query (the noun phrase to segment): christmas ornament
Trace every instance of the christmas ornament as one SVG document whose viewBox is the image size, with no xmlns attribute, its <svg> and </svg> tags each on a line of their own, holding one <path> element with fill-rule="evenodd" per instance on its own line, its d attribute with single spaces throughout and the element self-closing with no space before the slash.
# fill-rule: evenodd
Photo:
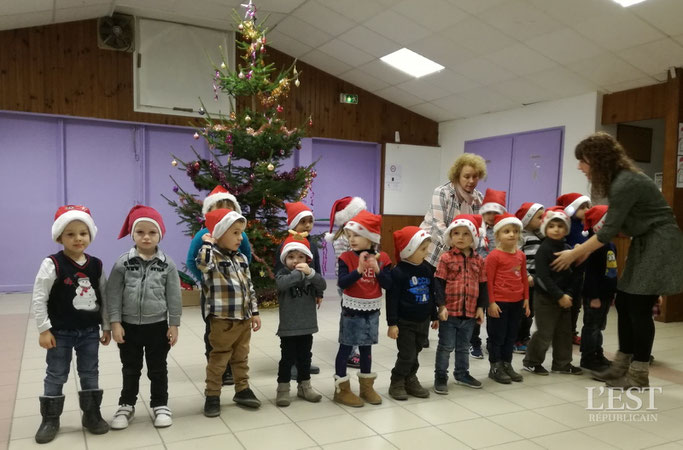
<svg viewBox="0 0 683 450">
<path fill-rule="evenodd" d="M 200 136 L 196 131 L 193 135 L 193 137 L 195 140 L 199 139 Z"/>
<path fill-rule="evenodd" d="M 296 87 L 299 87 L 300 86 L 300 82 L 298 78 L 294 81 L 296 82 L 294 83 Z"/>
<path fill-rule="evenodd" d="M 220 69 L 226 69 L 227 66 L 226 66 L 225 62 L 222 62 L 220 67 L 222 68 Z"/>
<path fill-rule="evenodd" d="M 269 163 L 267 167 L 267 168 L 269 171 L 273 171 L 275 167 L 272 163 Z"/>
<path fill-rule="evenodd" d="M 174 167 L 176 167 L 178 164 L 177 160 L 173 159 L 175 160 L 172 160 L 171 165 Z"/>
<path fill-rule="evenodd" d="M 262 268 L 259 272 L 259 274 L 262 278 L 263 277 L 265 276 L 265 272 Z"/>
<path fill-rule="evenodd" d="M 173 186 L 173 188 L 172 189 L 174 193 L 178 193 L 179 188 L 177 187 L 179 186 Z"/>
<path fill-rule="evenodd" d="M 278 105 L 276 109 L 278 113 L 282 113 L 284 109 L 281 105 Z"/>
<path fill-rule="evenodd" d="M 240 79 L 244 79 L 245 77 L 244 73 L 242 72 L 241 71 L 238 75 L 238 76 Z"/>
<path fill-rule="evenodd" d="M 194 164 L 194 168 L 195 170 L 199 170 L 200 168 L 200 164 L 199 162 L 195 162 Z"/>
<path fill-rule="evenodd" d="M 246 123 L 247 123 L 251 122 L 251 118 L 248 114 L 244 119 Z"/>
<path fill-rule="evenodd" d="M 242 31 L 244 28 L 243 24 L 240 23 L 238 26 L 238 30 Z"/>
<path fill-rule="evenodd" d="M 197 112 L 201 115 L 204 115 L 206 112 L 204 108 L 202 107 L 200 107 Z"/>
</svg>

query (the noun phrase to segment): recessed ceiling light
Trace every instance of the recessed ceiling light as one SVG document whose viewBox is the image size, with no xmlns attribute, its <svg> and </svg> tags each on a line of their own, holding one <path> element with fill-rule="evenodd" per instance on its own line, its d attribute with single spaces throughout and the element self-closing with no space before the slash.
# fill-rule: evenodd
<svg viewBox="0 0 683 450">
<path fill-rule="evenodd" d="M 392 53 L 380 58 L 384 62 L 404 72 L 417 78 L 442 70 L 445 67 L 406 48 L 403 48 Z"/>
<path fill-rule="evenodd" d="M 623 7 L 628 7 L 645 1 L 647 0 L 612 0 L 619 4 Z"/>
</svg>

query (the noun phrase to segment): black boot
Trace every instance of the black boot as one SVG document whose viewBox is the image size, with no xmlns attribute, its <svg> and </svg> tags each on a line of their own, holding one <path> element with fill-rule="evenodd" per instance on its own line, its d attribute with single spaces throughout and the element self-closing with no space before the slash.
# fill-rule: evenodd
<svg viewBox="0 0 683 450">
<path fill-rule="evenodd" d="M 103 391 L 100 389 L 93 389 L 91 390 L 87 390 L 79 391 L 79 401 L 81 410 L 83 411 L 82 422 L 83 427 L 93 434 L 106 434 L 109 430 L 109 424 L 101 417 L 100 406 L 102 401 Z"/>
<path fill-rule="evenodd" d="M 60 427 L 60 415 L 62 414 L 65 397 L 63 395 L 59 396 L 43 396 L 39 397 L 40 403 L 40 412 L 42 417 L 42 421 L 35 436 L 35 441 L 40 444 L 47 443 L 54 439 Z"/>
</svg>

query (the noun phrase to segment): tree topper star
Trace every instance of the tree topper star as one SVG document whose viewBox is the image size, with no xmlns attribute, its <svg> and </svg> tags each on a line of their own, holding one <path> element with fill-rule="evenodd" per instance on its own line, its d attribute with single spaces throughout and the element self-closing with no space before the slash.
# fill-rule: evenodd
<svg viewBox="0 0 683 450">
<path fill-rule="evenodd" d="M 253 20 L 256 12 L 256 7 L 252 2 L 252 0 L 249 0 L 249 4 L 241 4 L 242 7 L 246 8 L 244 20 Z"/>
</svg>

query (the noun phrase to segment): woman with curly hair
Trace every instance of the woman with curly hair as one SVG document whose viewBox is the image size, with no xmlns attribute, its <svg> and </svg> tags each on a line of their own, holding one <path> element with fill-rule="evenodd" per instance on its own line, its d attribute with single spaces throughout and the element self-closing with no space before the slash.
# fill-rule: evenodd
<svg viewBox="0 0 683 450">
<path fill-rule="evenodd" d="M 431 234 L 432 240 L 425 261 L 435 268 L 441 255 L 446 249 L 443 242 L 444 233 L 448 226 L 458 214 L 477 214 L 482 203 L 483 197 L 482 193 L 476 189 L 478 182 L 486 176 L 486 162 L 481 156 L 469 153 L 463 153 L 456 160 L 450 169 L 448 174 L 449 182 L 439 186 L 434 190 L 429 208 L 420 227 Z"/>
<path fill-rule="evenodd" d="M 648 387 L 649 362 L 655 333 L 652 310 L 660 295 L 672 295 L 683 291 L 683 235 L 678 227 L 672 210 L 652 180 L 638 169 L 626 154 L 623 147 L 609 134 L 599 131 L 580 142 L 575 150 L 578 167 L 587 177 L 591 185 L 591 192 L 594 198 L 607 198 L 609 205 L 604 224 L 600 230 L 584 243 L 560 253 L 552 265 L 555 270 L 565 269 L 575 261 L 584 259 L 591 253 L 609 242 L 620 232 L 632 237 L 628 256 L 622 277 L 619 281 L 615 305 L 617 309 L 619 350 L 610 368 L 594 375 L 613 387 Z"/>
</svg>

